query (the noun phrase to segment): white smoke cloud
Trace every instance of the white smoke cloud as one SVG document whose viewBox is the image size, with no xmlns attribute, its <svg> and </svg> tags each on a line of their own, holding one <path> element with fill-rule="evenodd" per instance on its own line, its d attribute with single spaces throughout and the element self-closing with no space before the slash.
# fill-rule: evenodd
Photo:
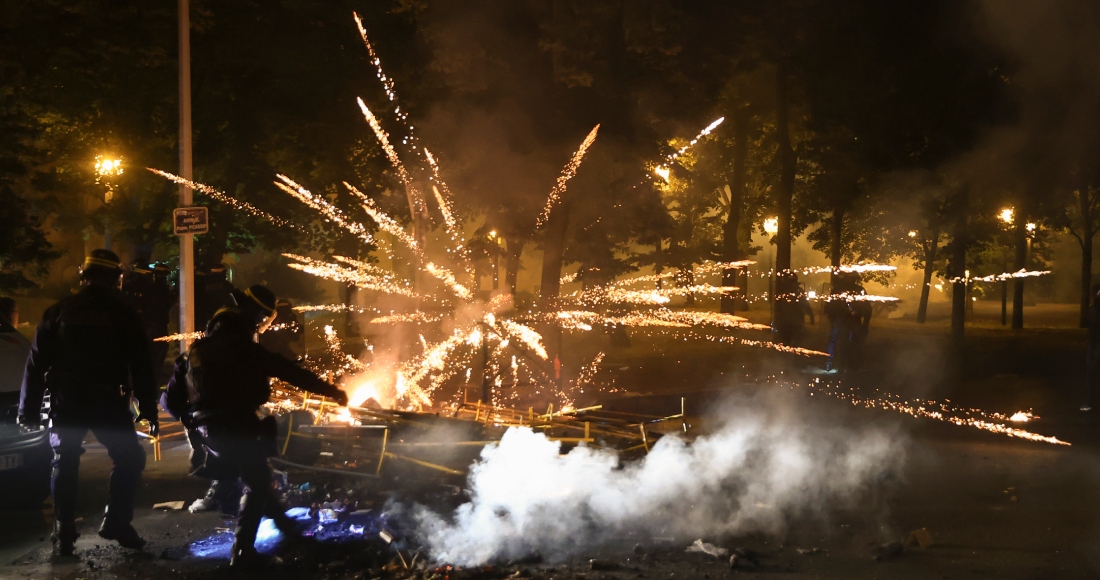
<svg viewBox="0 0 1100 580">
<path fill-rule="evenodd" d="M 765 401 L 742 402 L 725 415 L 715 432 L 688 442 L 675 436 L 662 437 L 643 460 L 622 465 L 614 452 L 580 446 L 561 456 L 560 444 L 526 428 L 510 428 L 497 446 L 486 447 L 469 476 L 471 500 L 446 518 L 424 509 L 417 515 L 424 540 L 437 561 L 469 566 L 540 553 L 552 559 L 574 555 L 609 537 L 628 533 L 687 539 L 726 533 L 782 533 L 789 517 L 807 513 L 822 513 L 855 499 L 874 482 L 899 466 L 904 452 L 895 432 L 877 428 L 813 426 L 806 415 L 771 397 Z"/>
</svg>

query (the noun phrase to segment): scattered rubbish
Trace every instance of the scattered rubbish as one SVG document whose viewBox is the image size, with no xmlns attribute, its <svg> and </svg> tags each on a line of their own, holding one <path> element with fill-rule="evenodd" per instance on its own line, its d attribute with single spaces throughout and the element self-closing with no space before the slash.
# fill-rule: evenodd
<svg viewBox="0 0 1100 580">
<path fill-rule="evenodd" d="M 620 567 L 618 563 L 609 560 L 595 559 L 591 559 L 589 562 L 590 569 L 594 571 L 611 571 L 618 570 Z"/>
<path fill-rule="evenodd" d="M 754 551 L 741 548 L 736 548 L 731 553 L 729 561 L 729 569 L 752 567 L 759 566 L 758 556 Z"/>
<path fill-rule="evenodd" d="M 806 549 L 800 548 L 796 550 L 797 554 L 802 555 L 815 555 L 820 554 L 825 552 L 824 549 L 815 547 L 815 548 Z"/>
<path fill-rule="evenodd" d="M 386 530 L 379 530 L 379 537 L 388 544 L 392 543 L 394 539 L 393 534 Z"/>
<path fill-rule="evenodd" d="M 875 561 L 885 561 L 892 560 L 902 555 L 905 546 L 899 541 L 895 540 L 877 547 L 873 551 Z"/>
<path fill-rule="evenodd" d="M 728 550 L 703 541 L 702 539 L 698 539 L 684 551 L 691 553 L 699 552 L 707 554 L 716 558 L 723 558 L 730 554 Z"/>
<path fill-rule="evenodd" d="M 337 522 L 338 518 L 337 512 L 333 509 L 329 508 L 324 508 L 326 509 L 321 509 L 318 513 L 318 517 L 321 524 Z"/>
<path fill-rule="evenodd" d="M 182 501 L 173 501 L 167 502 L 157 503 L 153 505 L 153 509 L 161 509 L 182 510 L 184 507 L 186 502 L 181 500 Z"/>
<path fill-rule="evenodd" d="M 930 547 L 934 543 L 931 535 L 927 528 L 920 528 L 920 529 L 912 531 L 906 543 L 911 546 L 913 545 L 917 545 L 922 548 Z"/>
</svg>

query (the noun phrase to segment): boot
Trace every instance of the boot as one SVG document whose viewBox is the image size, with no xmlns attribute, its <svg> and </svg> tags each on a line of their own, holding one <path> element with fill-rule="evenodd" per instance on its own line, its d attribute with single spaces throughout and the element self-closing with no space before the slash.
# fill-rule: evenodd
<svg viewBox="0 0 1100 580">
<path fill-rule="evenodd" d="M 104 539 L 117 541 L 121 547 L 131 549 L 140 550 L 146 545 L 146 541 L 141 538 L 131 524 L 123 524 L 111 523 L 105 518 L 97 534 Z"/>
<path fill-rule="evenodd" d="M 54 524 L 54 530 L 51 539 L 55 547 L 58 556 L 67 557 L 75 556 L 75 542 L 79 535 L 75 529 L 75 525 L 71 524 L 66 525 L 56 520 Z"/>
<path fill-rule="evenodd" d="M 255 569 L 267 567 L 272 563 L 272 559 L 257 552 L 254 546 L 250 544 L 246 544 L 240 541 L 235 541 L 232 547 L 231 552 L 230 567 L 234 569 L 243 570 Z"/>
<path fill-rule="evenodd" d="M 188 511 L 191 513 L 199 513 L 213 510 L 219 507 L 218 496 L 220 484 L 219 480 L 213 480 L 204 497 L 196 500 L 189 506 Z"/>
</svg>

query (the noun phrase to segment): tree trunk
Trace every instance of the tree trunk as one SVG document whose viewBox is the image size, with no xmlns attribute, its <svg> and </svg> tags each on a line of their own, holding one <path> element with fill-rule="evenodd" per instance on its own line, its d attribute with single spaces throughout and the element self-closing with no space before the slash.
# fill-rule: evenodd
<svg viewBox="0 0 1100 580">
<path fill-rule="evenodd" d="M 1028 246 L 1028 233 L 1026 229 L 1027 216 L 1024 212 L 1020 212 L 1016 219 L 1014 234 L 1015 234 L 1015 270 L 1025 269 Z M 1024 299 L 1024 278 L 1014 278 L 1013 297 L 1012 329 L 1022 329 L 1024 325 L 1023 315 Z"/>
<path fill-rule="evenodd" d="M 570 201 L 564 198 L 555 209 L 549 219 L 544 244 L 543 262 L 541 273 L 540 308 L 545 311 L 552 310 L 556 305 L 560 290 L 560 281 L 563 262 L 564 248 L 570 211 Z"/>
<path fill-rule="evenodd" d="M 527 240 L 517 240 L 514 238 L 509 238 L 507 242 L 507 249 L 508 253 L 506 263 L 506 287 L 513 296 L 515 296 L 517 289 L 518 271 L 520 267 L 522 252 Z"/>
<path fill-rule="evenodd" d="M 951 326 L 953 339 L 961 343 L 965 335 L 966 299 L 966 254 L 969 243 L 968 228 L 968 191 L 964 189 L 955 195 L 953 211 L 955 220 L 952 235 L 952 250 L 948 270 L 948 276 L 954 280 L 952 290 L 952 307 Z"/>
<path fill-rule="evenodd" d="M 723 260 L 729 262 L 738 261 L 741 257 L 738 236 L 746 178 L 747 134 L 748 113 L 744 108 L 740 108 L 735 112 L 733 136 L 733 172 L 732 183 L 728 184 L 730 197 L 728 216 L 723 228 Z M 733 292 L 722 294 L 719 312 L 731 314 L 736 311 L 738 294 Z M 721 283 L 725 286 L 736 286 L 740 269 L 724 268 Z"/>
<path fill-rule="evenodd" d="M 659 238 L 655 244 L 654 259 L 654 269 L 657 276 L 656 285 L 657 289 L 663 288 L 663 279 L 660 277 L 664 269 L 663 240 Z"/>
<path fill-rule="evenodd" d="M 924 265 L 923 280 L 920 299 L 917 314 L 917 322 L 922 324 L 926 322 L 927 310 L 930 293 L 930 283 L 934 272 L 935 258 L 938 248 L 939 231 L 937 230 L 932 232 L 932 237 L 924 241 Z"/>
<path fill-rule="evenodd" d="M 778 155 L 780 166 L 780 175 L 776 195 L 776 204 L 778 223 L 778 230 L 776 238 L 776 256 L 775 269 L 778 272 L 791 269 L 791 227 L 793 190 L 796 168 L 796 161 L 789 134 L 788 111 L 788 84 L 786 64 L 780 59 L 776 74 L 776 128 Z"/>
<path fill-rule="evenodd" d="M 361 336 L 359 321 L 358 300 L 359 289 L 356 285 L 348 283 L 345 287 L 345 298 L 344 303 L 346 308 L 345 317 L 345 330 L 346 334 L 349 338 Z"/>
<path fill-rule="evenodd" d="M 692 266 L 689 266 L 685 273 L 685 279 L 688 285 L 692 286 L 695 284 L 693 268 Z M 695 298 L 694 293 L 688 293 L 685 297 L 685 305 L 690 306 L 694 306 L 695 302 Z"/>
<path fill-rule="evenodd" d="M 1088 328 L 1090 320 L 1090 304 L 1092 297 L 1091 282 L 1092 278 L 1093 238 L 1095 231 L 1093 224 L 1092 208 L 1090 196 L 1087 186 L 1082 186 L 1078 192 L 1078 198 L 1081 220 L 1081 235 L 1078 239 L 1081 249 L 1080 316 L 1079 324 L 1081 328 Z"/>
<path fill-rule="evenodd" d="M 845 209 L 838 207 L 834 208 L 830 222 L 830 263 L 832 270 L 830 278 L 830 282 L 835 285 L 837 276 L 842 259 L 843 227 L 845 216 Z"/>
<path fill-rule="evenodd" d="M 1091 288 L 1093 252 L 1092 245 L 1092 240 L 1091 238 L 1081 245 L 1082 254 L 1081 265 L 1081 287 L 1080 328 L 1086 328 L 1089 326 L 1090 316 L 1090 301 L 1092 294 Z"/>
</svg>

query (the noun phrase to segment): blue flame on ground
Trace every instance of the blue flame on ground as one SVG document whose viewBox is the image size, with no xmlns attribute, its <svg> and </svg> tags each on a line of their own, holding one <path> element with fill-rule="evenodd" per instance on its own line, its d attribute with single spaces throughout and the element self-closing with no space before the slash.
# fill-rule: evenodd
<svg viewBox="0 0 1100 580">
<path fill-rule="evenodd" d="M 303 507 L 289 508 L 286 512 L 287 516 L 303 525 L 306 535 L 311 536 L 320 541 L 337 543 L 362 538 L 366 535 L 377 534 L 380 529 L 379 515 L 371 511 L 352 512 L 337 520 L 323 522 L 311 516 L 309 508 Z M 209 559 L 214 558 L 229 559 L 234 537 L 232 531 L 222 531 L 192 543 L 188 547 L 191 557 Z M 263 518 L 257 532 L 255 547 L 261 553 L 273 553 L 282 538 L 282 534 L 271 519 Z"/>
</svg>

